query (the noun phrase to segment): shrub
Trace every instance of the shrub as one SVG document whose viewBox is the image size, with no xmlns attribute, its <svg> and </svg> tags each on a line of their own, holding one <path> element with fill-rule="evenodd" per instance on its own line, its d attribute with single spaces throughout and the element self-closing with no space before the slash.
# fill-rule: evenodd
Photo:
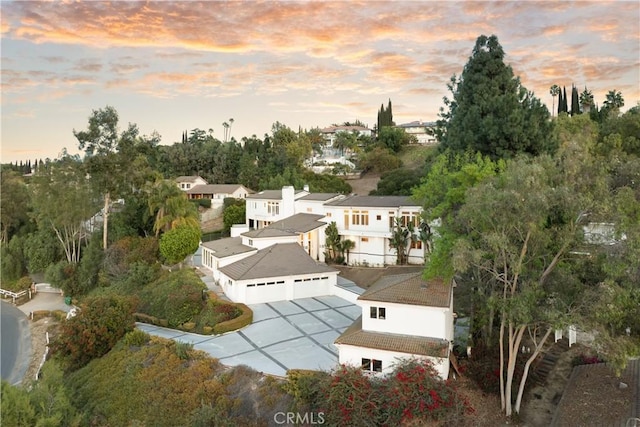
<svg viewBox="0 0 640 427">
<path fill-rule="evenodd" d="M 122 297 L 111 296 L 107 297 L 95 297 L 87 299 L 76 316 L 62 323 L 60 327 L 60 332 L 52 343 L 51 348 L 53 354 L 59 357 L 65 362 L 68 369 L 75 370 L 85 365 L 94 358 L 98 358 L 109 352 L 118 341 L 128 332 L 133 331 L 134 323 L 133 311 L 136 305 L 134 299 Z"/>
<path fill-rule="evenodd" d="M 211 208 L 211 199 L 208 199 L 204 198 L 202 199 L 191 199 L 189 200 L 197 206 L 198 206 L 206 208 Z"/>
<path fill-rule="evenodd" d="M 322 382 L 327 380 L 328 374 L 324 372 L 298 369 L 292 369 L 287 372 L 287 380 L 283 387 L 286 392 L 293 398 L 294 409 L 300 412 L 304 412 L 311 408 L 315 408 L 321 406 L 321 400 Z"/>
<path fill-rule="evenodd" d="M 146 344 L 150 341 L 151 336 L 147 333 L 138 329 L 134 329 L 134 330 L 126 334 L 123 339 L 124 344 L 131 346 L 136 346 L 140 347 Z"/>
<path fill-rule="evenodd" d="M 182 360 L 190 360 L 191 358 L 191 353 L 193 349 L 193 344 L 185 342 L 177 341 L 175 343 L 175 351 L 177 356 Z"/>
<path fill-rule="evenodd" d="M 233 319 L 223 322 L 216 324 L 213 329 L 215 334 L 221 334 L 242 328 L 252 323 L 253 319 L 253 313 L 251 309 L 247 306 L 243 304 L 237 304 L 238 308 L 242 311 L 241 315 Z"/>
</svg>

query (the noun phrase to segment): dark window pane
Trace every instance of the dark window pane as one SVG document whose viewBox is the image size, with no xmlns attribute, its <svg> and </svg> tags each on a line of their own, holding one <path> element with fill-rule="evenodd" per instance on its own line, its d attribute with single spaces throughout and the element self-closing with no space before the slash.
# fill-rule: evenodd
<svg viewBox="0 0 640 427">
<path fill-rule="evenodd" d="M 371 307 L 370 310 L 370 317 L 373 318 L 377 318 L 377 308 L 375 307 Z"/>
</svg>

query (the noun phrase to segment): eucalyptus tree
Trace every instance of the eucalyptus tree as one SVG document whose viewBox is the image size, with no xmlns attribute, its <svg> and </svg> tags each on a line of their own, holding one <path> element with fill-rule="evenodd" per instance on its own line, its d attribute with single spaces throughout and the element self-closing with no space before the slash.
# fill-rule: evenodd
<svg viewBox="0 0 640 427">
<path fill-rule="evenodd" d="M 75 264 L 80 261 L 81 250 L 92 230 L 91 220 L 99 210 L 100 203 L 82 162 L 79 158 L 65 157 L 53 162 L 48 163 L 40 167 L 32 179 L 30 187 L 34 218 L 39 228 L 50 228 L 55 234 L 63 250 L 68 263 Z"/>
<path fill-rule="evenodd" d="M 90 176 L 91 183 L 102 193 L 103 203 L 103 250 L 108 247 L 108 224 L 112 200 L 120 197 L 131 190 L 131 177 L 138 172 L 140 165 L 133 162 L 138 158 L 135 154 L 135 147 L 139 139 L 139 133 L 136 125 L 130 124 L 125 131 L 119 133 L 117 112 L 112 106 L 107 106 L 103 109 L 93 110 L 88 120 L 88 126 L 85 131 L 72 131 L 79 144 L 79 148 L 85 151 L 85 159 L 86 171 Z"/>
<path fill-rule="evenodd" d="M 0 175 L 0 245 L 4 245 L 8 243 L 13 234 L 19 229 L 22 224 L 28 222 L 29 199 L 27 187 L 22 176 L 15 172 L 3 166 Z"/>
</svg>

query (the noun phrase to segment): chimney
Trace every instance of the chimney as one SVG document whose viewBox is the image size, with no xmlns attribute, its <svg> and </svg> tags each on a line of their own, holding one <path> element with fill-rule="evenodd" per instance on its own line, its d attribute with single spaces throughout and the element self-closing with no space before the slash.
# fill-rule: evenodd
<svg viewBox="0 0 640 427">
<path fill-rule="evenodd" d="M 293 186 L 286 186 L 282 188 L 282 204 L 280 212 L 281 217 L 285 218 L 293 215 L 295 211 L 294 205 L 295 197 L 295 190 Z"/>
<path fill-rule="evenodd" d="M 303 186 L 303 190 L 307 192 L 309 192 L 309 186 L 310 185 L 306 184 Z"/>
</svg>

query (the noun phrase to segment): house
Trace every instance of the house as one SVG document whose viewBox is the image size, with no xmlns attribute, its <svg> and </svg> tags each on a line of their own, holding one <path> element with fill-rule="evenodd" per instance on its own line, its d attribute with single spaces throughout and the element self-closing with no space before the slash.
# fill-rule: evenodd
<svg viewBox="0 0 640 427">
<path fill-rule="evenodd" d="M 253 192 L 240 184 L 198 184 L 186 190 L 187 197 L 190 199 L 209 199 L 222 202 L 226 198 L 244 199 Z"/>
<path fill-rule="evenodd" d="M 350 252 L 348 263 L 352 265 L 379 266 L 397 264 L 397 250 L 390 247 L 390 241 L 396 228 L 396 221 L 398 217 L 403 226 L 412 226 L 417 229 L 421 222 L 421 206 L 406 196 L 353 196 L 331 201 L 324 205 L 327 223 L 335 222 L 340 236 L 344 240 L 348 239 L 354 242 L 355 246 Z M 424 264 L 425 243 L 416 239 L 407 241 L 407 259 L 409 264 Z"/>
<path fill-rule="evenodd" d="M 419 144 L 429 145 L 433 145 L 438 142 L 432 131 L 435 128 L 436 124 L 435 122 L 424 122 L 420 120 L 399 125 L 395 126 L 404 130 L 408 134 L 415 136 Z"/>
<path fill-rule="evenodd" d="M 198 176 L 179 176 L 175 180 L 179 188 L 184 191 L 188 190 L 197 185 L 206 185 L 207 181 L 202 178 Z"/>
<path fill-rule="evenodd" d="M 226 296 L 233 301 L 248 304 L 262 303 L 330 295 L 337 282 L 338 270 L 312 259 L 299 243 L 280 243 L 261 249 L 239 260 L 219 268 L 219 277 L 218 281 Z"/>
<path fill-rule="evenodd" d="M 257 249 L 243 244 L 241 237 L 231 237 L 202 243 L 202 265 L 212 271 L 212 276 L 216 282 L 220 282 L 220 268 L 240 260 L 257 252 Z"/>
<path fill-rule="evenodd" d="M 339 351 L 339 363 L 362 367 L 363 370 L 373 373 L 385 374 L 391 372 L 401 358 L 424 358 L 430 360 L 441 378 L 447 379 L 449 372 L 449 357 L 454 336 L 453 297 L 453 282 L 448 283 L 440 279 L 424 280 L 419 273 L 388 276 L 383 276 L 357 299 L 362 308 L 362 315 L 343 333 L 334 342 Z"/>
<path fill-rule="evenodd" d="M 361 136 L 370 137 L 373 135 L 373 131 L 367 127 L 354 125 L 343 125 L 341 126 L 331 126 L 320 130 L 326 145 L 332 147 L 339 133 L 344 132 L 352 134 L 359 138 Z"/>
<path fill-rule="evenodd" d="M 295 200 L 299 199 L 309 194 L 308 187 L 303 190 L 295 190 L 293 186 L 286 186 L 279 190 L 267 190 L 246 196 L 246 216 L 247 224 L 250 229 L 258 229 L 263 228 L 276 221 L 286 218 L 295 214 Z"/>
</svg>

